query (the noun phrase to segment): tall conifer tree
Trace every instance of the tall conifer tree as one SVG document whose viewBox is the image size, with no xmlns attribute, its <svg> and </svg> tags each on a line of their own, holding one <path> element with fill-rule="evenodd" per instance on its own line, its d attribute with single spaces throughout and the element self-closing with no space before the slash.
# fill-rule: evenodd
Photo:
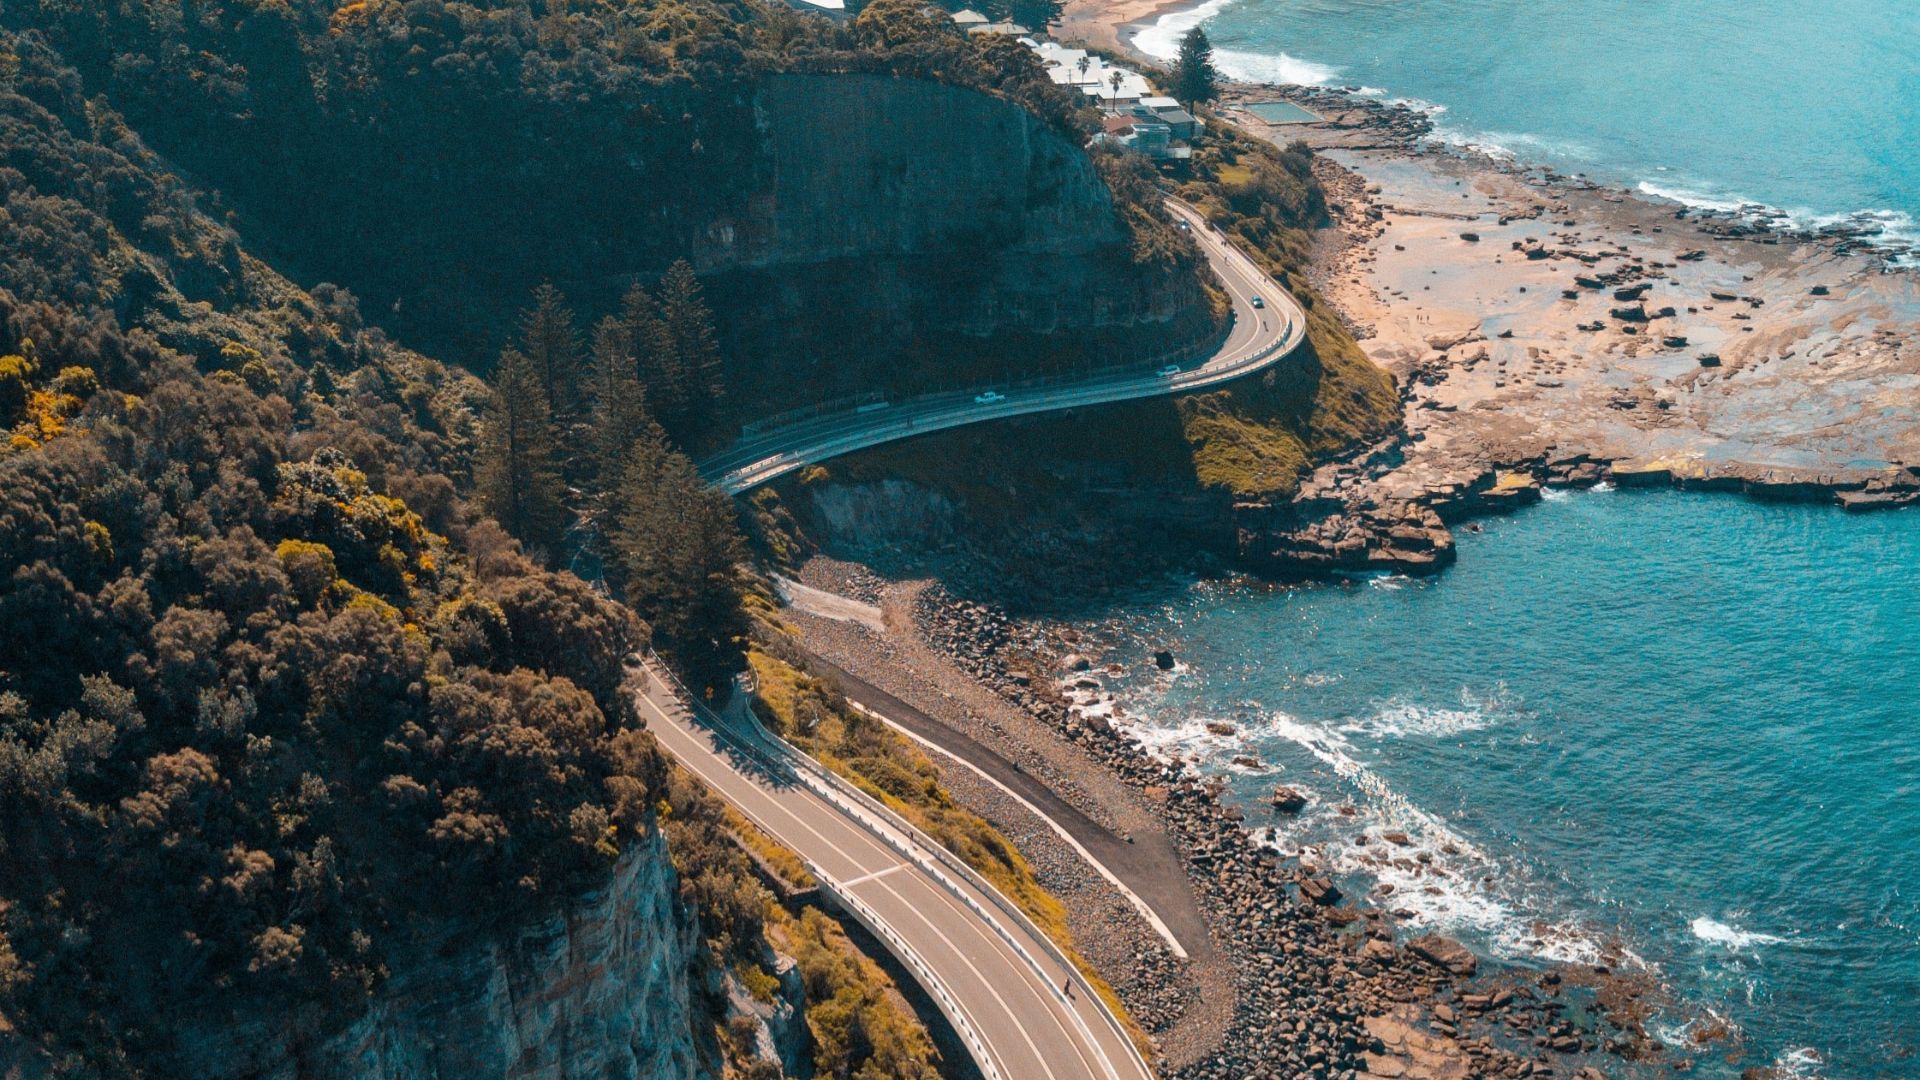
<svg viewBox="0 0 1920 1080">
<path fill-rule="evenodd" d="M 555 458 L 555 440 L 551 415 L 541 380 L 528 357 L 510 348 L 503 353 L 492 378 L 493 397 L 482 431 L 476 482 L 482 504 L 510 533 L 529 546 L 550 548 L 557 543 L 566 518 L 559 470 Z"/>
<path fill-rule="evenodd" d="M 1182 36 L 1172 72 L 1173 96 L 1191 109 L 1218 98 L 1219 73 L 1213 62 L 1213 49 L 1203 28 L 1196 25 Z"/>
<path fill-rule="evenodd" d="M 673 263 L 662 280 L 660 288 L 660 315 L 677 364 L 687 383 L 687 410 L 689 422 L 697 427 L 711 420 L 717 412 L 724 389 L 723 374 L 712 314 L 705 302 L 700 284 L 690 264 L 681 258 Z"/>
<path fill-rule="evenodd" d="M 631 447 L 638 440 L 658 430 L 646 405 L 646 393 L 638 378 L 629 332 L 624 321 L 608 316 L 596 326 L 592 340 L 588 390 L 592 412 L 592 475 L 596 494 L 606 496 L 616 487 Z"/>
<path fill-rule="evenodd" d="M 619 563 L 623 599 L 654 627 L 655 644 L 695 679 L 716 686 L 740 666 L 740 641 L 749 630 L 741 598 L 740 565 L 746 554 L 731 500 L 703 483 L 690 459 L 667 446 L 659 434 L 648 434 L 633 445 L 616 498 L 618 528 L 611 537 Z"/>
<path fill-rule="evenodd" d="M 540 379 L 551 410 L 563 422 L 579 413 L 580 351 L 574 314 L 557 288 L 547 282 L 534 291 L 534 306 L 522 313 L 521 334 L 525 355 Z"/>
<path fill-rule="evenodd" d="M 685 373 L 681 368 L 665 324 L 660 317 L 658 302 L 646 288 L 636 282 L 625 295 L 622 306 L 622 316 L 651 408 L 661 422 L 671 428 L 680 429 L 688 404 L 688 388 Z"/>
</svg>

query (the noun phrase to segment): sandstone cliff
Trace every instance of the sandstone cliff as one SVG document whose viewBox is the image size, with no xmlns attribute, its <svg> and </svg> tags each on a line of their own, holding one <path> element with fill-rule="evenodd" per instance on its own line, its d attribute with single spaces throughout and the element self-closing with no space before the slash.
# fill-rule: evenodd
<svg viewBox="0 0 1920 1080">
<path fill-rule="evenodd" d="M 745 209 L 716 216 L 693 241 L 699 268 L 712 279 L 737 368 L 777 382 L 803 401 L 921 378 L 936 383 L 964 364 L 1001 378 L 1067 363 L 1112 363 L 1201 338 L 1212 322 L 1196 273 L 1134 258 L 1135 238 L 1123 224 L 1111 190 L 1086 151 L 1018 105 L 980 92 L 928 81 L 850 74 L 769 76 L 752 101 L 760 143 L 760 175 Z"/>
<path fill-rule="evenodd" d="M 678 901 L 678 879 L 658 834 L 623 857 L 608 882 L 557 912 L 500 940 L 449 942 L 401 964 L 364 1014 L 344 1031 L 310 1042 L 297 1019 L 250 1016 L 239 1022 L 213 1023 L 183 1039 L 204 1077 L 322 1080 L 451 1080 L 480 1077 L 562 1080 L 699 1080 L 715 1074 L 697 1045 L 714 1024 L 703 997 L 712 990 L 692 919 Z"/>
</svg>

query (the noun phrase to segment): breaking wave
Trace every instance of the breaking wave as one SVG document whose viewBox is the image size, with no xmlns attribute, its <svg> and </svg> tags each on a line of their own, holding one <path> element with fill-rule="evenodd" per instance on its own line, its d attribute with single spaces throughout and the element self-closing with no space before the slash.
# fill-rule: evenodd
<svg viewBox="0 0 1920 1080">
<path fill-rule="evenodd" d="M 1790 939 L 1768 934 L 1743 930 L 1707 916 L 1700 916 L 1691 921 L 1690 930 L 1694 937 L 1701 941 L 1739 951 L 1761 945 L 1786 944 Z"/>
</svg>

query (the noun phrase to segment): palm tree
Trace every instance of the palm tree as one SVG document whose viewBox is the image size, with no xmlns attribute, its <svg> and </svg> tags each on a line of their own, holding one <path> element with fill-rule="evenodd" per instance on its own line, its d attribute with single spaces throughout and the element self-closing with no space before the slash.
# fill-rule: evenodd
<svg viewBox="0 0 1920 1080">
<path fill-rule="evenodd" d="M 1113 96 L 1110 100 L 1110 109 L 1117 108 L 1117 98 L 1124 81 L 1124 74 L 1117 69 L 1112 72 L 1109 82 L 1114 91 Z"/>
<path fill-rule="evenodd" d="M 1077 62 L 1077 66 L 1082 82 L 1086 81 L 1086 76 L 1092 62 L 1088 56 L 1083 55 Z"/>
</svg>

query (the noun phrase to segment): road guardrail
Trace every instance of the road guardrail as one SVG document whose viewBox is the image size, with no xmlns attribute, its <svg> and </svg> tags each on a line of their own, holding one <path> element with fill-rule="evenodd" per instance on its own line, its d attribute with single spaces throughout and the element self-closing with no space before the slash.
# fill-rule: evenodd
<svg viewBox="0 0 1920 1080">
<path fill-rule="evenodd" d="M 699 702 L 656 655 L 643 658 L 647 667 L 691 714 L 704 714 L 718 734 L 744 751 L 766 762 L 768 755 L 799 767 L 810 789 L 918 869 L 976 915 L 1039 977 L 1102 1059 L 1109 1080 L 1119 1080 L 1119 1073 L 1070 999 L 1022 941 L 1002 921 L 986 912 L 967 890 L 960 888 L 941 868 L 961 877 L 1027 936 L 1036 941 L 1091 1002 L 1099 1003 L 1099 1012 L 1115 1039 L 1123 1046 L 1145 1077 L 1154 1075 L 1130 1037 L 1096 993 L 1088 980 L 1045 932 L 989 882 L 933 838 L 824 765 L 766 729 L 748 709 L 748 734 L 759 749 L 729 735 L 730 723 Z M 816 870 L 815 877 L 825 885 L 831 883 L 833 896 L 859 900 L 824 873 Z"/>
</svg>

